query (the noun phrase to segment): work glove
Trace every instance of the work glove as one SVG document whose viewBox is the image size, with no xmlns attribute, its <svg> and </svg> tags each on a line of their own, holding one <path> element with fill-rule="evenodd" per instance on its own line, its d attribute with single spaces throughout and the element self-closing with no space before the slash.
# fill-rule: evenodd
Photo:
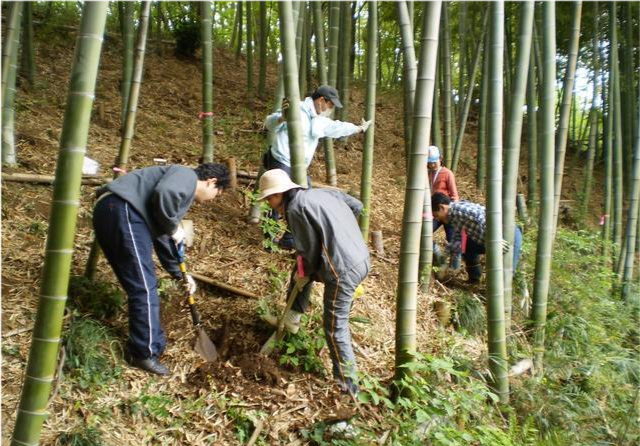
<svg viewBox="0 0 640 446">
<path fill-rule="evenodd" d="M 287 115 L 290 104 L 287 98 L 283 98 L 282 100 L 281 107 L 281 121 L 286 121 L 288 117 Z"/>
<path fill-rule="evenodd" d="M 179 225 L 173 234 L 171 234 L 171 237 L 175 243 L 176 246 L 179 246 L 181 242 L 182 243 L 184 242 L 185 236 L 185 232 L 183 228 Z"/>
<path fill-rule="evenodd" d="M 196 283 L 192 276 L 190 274 L 186 274 L 185 279 L 187 279 L 183 281 L 183 285 L 184 291 L 190 295 L 196 294 L 195 293 L 197 289 Z"/>
<path fill-rule="evenodd" d="M 365 121 L 364 118 L 361 120 L 361 124 L 359 127 L 362 133 L 365 133 L 371 125 L 373 121 L 374 120 Z"/>
<path fill-rule="evenodd" d="M 503 239 L 501 243 L 502 247 L 503 254 L 507 254 L 509 252 L 511 245 L 510 247 L 510 243 Z"/>
</svg>

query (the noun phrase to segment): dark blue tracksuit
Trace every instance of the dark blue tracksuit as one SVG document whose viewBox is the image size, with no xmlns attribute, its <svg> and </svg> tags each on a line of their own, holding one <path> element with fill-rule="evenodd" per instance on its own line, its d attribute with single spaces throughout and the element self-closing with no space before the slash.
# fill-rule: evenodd
<svg viewBox="0 0 640 446">
<path fill-rule="evenodd" d="M 193 170 L 182 166 L 161 166 L 138 170 L 122 177 L 109 184 L 100 193 L 111 193 L 101 197 L 94 208 L 93 221 L 96 238 L 120 283 L 127 293 L 129 310 L 129 353 L 136 358 L 158 357 L 163 353 L 166 343 L 165 334 L 160 323 L 160 304 L 157 289 L 157 279 L 152 255 L 154 248 L 164 268 L 176 279 L 181 277 L 177 261 L 172 252 L 172 241 L 169 235 L 173 232 L 193 201 L 197 176 Z"/>
</svg>

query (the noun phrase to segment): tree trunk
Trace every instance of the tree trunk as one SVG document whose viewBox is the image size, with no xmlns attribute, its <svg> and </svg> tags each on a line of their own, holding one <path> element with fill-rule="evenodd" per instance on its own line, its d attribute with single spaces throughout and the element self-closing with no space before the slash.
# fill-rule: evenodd
<svg viewBox="0 0 640 446">
<path fill-rule="evenodd" d="M 162 1 L 156 1 L 156 15 L 157 13 L 156 22 L 156 52 L 158 56 L 162 57 L 163 53 L 162 42 L 162 8 L 161 10 Z"/>
<path fill-rule="evenodd" d="M 124 134 L 127 109 L 131 87 L 131 82 L 133 74 L 134 42 L 134 16 L 135 2 L 124 2 L 123 7 L 123 13 L 121 16 L 121 27 L 123 46 L 122 75 L 121 88 L 121 135 Z"/>
<path fill-rule="evenodd" d="M 324 19 L 323 21 L 322 6 L 322 2 L 312 2 L 311 5 L 313 9 L 313 17 L 316 51 L 317 77 L 321 85 L 326 85 L 328 81 L 327 74 L 327 66 L 325 54 Z"/>
<path fill-rule="evenodd" d="M 537 136 L 538 132 L 537 119 L 538 119 L 537 106 L 537 91 L 536 87 L 539 83 L 536 78 L 536 71 L 534 48 L 533 41 L 528 72 L 527 87 L 527 132 L 528 154 L 528 182 L 527 205 L 531 215 L 536 215 L 538 207 L 537 203 L 538 195 L 538 140 Z"/>
<path fill-rule="evenodd" d="M 483 60 L 483 67 L 481 83 L 480 106 L 480 111 L 478 125 L 477 167 L 476 178 L 476 186 L 478 190 L 484 191 L 486 180 L 486 151 L 487 121 L 489 97 L 489 56 L 489 38 L 487 33 L 483 43 L 485 46 Z"/>
<path fill-rule="evenodd" d="M 250 110 L 253 110 L 254 92 L 254 84 L 253 79 L 254 75 L 253 50 L 253 23 L 252 14 L 253 2 L 249 1 L 246 4 L 246 38 L 247 46 L 246 44 L 247 60 L 247 92 L 248 106 Z"/>
<path fill-rule="evenodd" d="M 33 6 L 34 2 L 30 1 L 24 2 L 24 11 L 23 15 L 24 27 L 22 51 L 22 72 L 27 81 L 29 88 L 33 88 L 35 81 L 36 68 L 35 63 L 34 38 L 33 33 Z"/>
<path fill-rule="evenodd" d="M 293 16 L 292 1 L 284 1 L 279 3 L 280 11 L 280 26 L 282 53 L 284 87 L 285 95 L 292 105 L 287 111 L 287 125 L 291 158 L 292 180 L 298 184 L 307 184 L 307 180 L 301 124 L 300 107 L 294 105 L 300 103 L 300 96 L 298 78 L 298 68 L 296 62 L 295 33 L 295 24 Z"/>
<path fill-rule="evenodd" d="M 375 124 L 375 116 L 377 73 L 377 60 L 378 56 L 377 39 L 378 30 L 377 23 L 377 1 L 368 1 L 368 8 L 367 74 L 366 92 L 365 103 L 365 119 L 374 121 L 372 125 L 365 134 L 364 140 L 362 160 L 361 187 L 360 199 L 363 205 L 363 210 L 359 218 L 359 224 L 364 239 L 368 242 L 369 236 L 369 227 L 372 203 L 371 200 L 371 191 L 373 167 Z"/>
<path fill-rule="evenodd" d="M 543 6 L 544 22 L 542 66 L 541 110 L 539 124 L 541 131 L 541 142 L 542 146 L 541 161 L 541 182 L 540 204 L 534 285 L 532 317 L 534 325 L 534 360 L 538 373 L 542 374 L 543 368 L 544 342 L 547 311 L 547 301 L 551 269 L 551 261 L 553 241 L 554 180 L 554 173 L 555 95 L 556 62 L 555 11 L 555 2 L 545 2 Z"/>
<path fill-rule="evenodd" d="M 308 30 L 309 26 L 308 19 L 308 13 L 307 2 L 301 2 L 301 8 L 299 13 L 300 27 L 299 32 L 301 43 L 299 50 L 298 64 L 299 68 L 299 90 L 302 98 L 306 97 L 307 85 L 307 80 L 306 78 L 310 39 L 308 35 Z"/>
<path fill-rule="evenodd" d="M 18 58 L 20 37 L 20 30 L 23 2 L 12 2 L 9 7 L 7 26 L 3 48 L 2 61 L 2 147 L 1 152 L 3 166 L 15 166 L 17 163 L 17 159 L 15 143 L 15 126 L 14 121 L 15 115 L 14 104 L 14 100 L 16 92 L 16 83 Z"/>
<path fill-rule="evenodd" d="M 413 119 L 412 113 L 414 106 L 414 99 L 416 86 L 417 66 L 414 45 L 413 30 L 407 6 L 407 2 L 399 0 L 396 4 L 399 27 L 400 27 L 402 41 L 403 69 L 404 103 L 404 127 L 405 149 L 405 159 L 408 163 L 412 141 L 411 134 L 411 126 Z"/>
<path fill-rule="evenodd" d="M 468 9 L 468 2 L 464 1 L 458 2 L 459 11 L 458 30 L 459 48 L 458 61 L 459 71 L 458 87 L 457 92 L 459 99 L 457 105 L 460 128 L 463 127 L 462 121 L 463 109 L 462 98 L 462 94 L 466 91 L 465 86 L 465 78 L 466 74 L 465 70 L 466 66 L 465 60 L 466 50 L 466 38 L 469 31 L 467 23 Z M 476 47 L 481 48 L 480 43 Z M 472 86 L 472 80 L 468 84 Z M 481 38 L 479 42 L 483 42 Z M 484 15 L 486 17 L 486 10 Z M 483 23 L 485 23 L 484 18 L 483 19 Z M 471 92 L 473 89 L 471 86 Z"/>
<path fill-rule="evenodd" d="M 476 50 L 474 59 L 470 74 L 469 84 L 460 116 L 458 131 L 455 141 L 453 152 L 452 162 L 450 167 L 453 172 L 457 171 L 458 163 L 462 148 L 462 144 L 471 103 L 473 96 L 476 75 L 478 70 L 482 48 L 482 44 L 486 30 L 486 26 L 488 19 L 487 9 L 485 12 L 483 22 L 481 36 L 476 46 Z"/>
<path fill-rule="evenodd" d="M 441 37 L 442 41 L 441 56 L 441 66 L 443 69 L 443 88 L 442 92 L 443 106 L 443 121 L 444 125 L 443 136 L 443 146 L 444 164 L 450 168 L 453 156 L 452 131 L 452 93 L 451 58 L 450 41 L 449 18 L 449 2 L 444 2 L 442 10 Z"/>
<path fill-rule="evenodd" d="M 203 148 L 202 157 L 203 162 L 209 163 L 213 162 L 213 118 L 212 114 L 213 108 L 213 54 L 212 31 L 212 25 L 211 2 L 206 1 L 199 4 L 201 9 L 201 18 L 202 64 L 202 113 L 201 117 L 202 121 Z"/>
<path fill-rule="evenodd" d="M 432 120 L 432 144 L 440 148 L 442 147 L 441 127 L 440 116 L 440 84 L 439 80 L 441 77 L 441 69 L 440 64 L 437 64 L 435 76 L 436 82 L 434 93 L 433 115 Z"/>
<path fill-rule="evenodd" d="M 430 119 L 433 103 L 433 94 L 435 87 L 435 66 L 437 61 L 438 31 L 442 3 L 435 1 L 426 4 L 424 9 L 414 111 L 413 136 L 405 194 L 398 280 L 398 287 L 396 309 L 396 321 L 395 378 L 397 383 L 410 373 L 406 366 L 414 360 L 416 349 L 417 296 L 419 277 L 420 242 L 423 225 L 425 196 L 430 197 L 430 188 L 425 167 L 428 147 L 423 141 L 428 141 L 431 126 Z M 423 241 L 430 250 L 433 244 L 430 230 L 428 230 Z M 431 270 L 431 254 L 423 262 L 424 269 Z M 430 201 L 427 200 L 428 213 L 425 218 L 432 224 L 432 216 L 430 210 Z"/>
<path fill-rule="evenodd" d="M 493 389 L 498 396 L 501 404 L 507 404 L 509 400 L 508 366 L 506 344 L 502 243 L 503 237 L 502 224 L 502 149 L 503 90 L 504 24 L 504 2 L 497 1 L 490 4 L 491 24 L 489 40 L 490 74 L 488 134 L 488 146 L 487 195 L 485 244 L 486 250 L 487 307 L 489 367 L 491 371 Z"/>
<path fill-rule="evenodd" d="M 237 35 L 238 36 L 235 56 L 237 61 L 242 53 L 243 37 L 243 24 L 244 6 L 244 2 L 240 1 L 238 3 L 238 20 L 237 24 L 238 28 Z"/>
<path fill-rule="evenodd" d="M 266 86 L 267 64 L 267 30 L 268 26 L 267 17 L 267 7 L 266 2 L 259 2 L 260 39 L 259 41 L 260 63 L 259 71 L 258 92 L 259 98 L 263 100 L 266 99 Z"/>
<path fill-rule="evenodd" d="M 572 30 L 569 45 L 569 55 L 563 85 L 563 97 L 560 112 L 555 152 L 554 191 L 554 203 L 553 238 L 555 238 L 558 220 L 559 204 L 561 195 L 567 142 L 571 107 L 574 85 L 576 68 L 578 56 L 581 18 L 582 4 L 581 0 L 573 3 L 572 20 Z"/>
<path fill-rule="evenodd" d="M 352 13 L 350 2 L 343 2 L 341 14 L 341 36 L 340 45 L 343 49 L 339 67 L 340 85 L 340 90 L 339 92 L 343 108 L 339 110 L 339 119 L 343 121 L 349 121 L 350 89 L 350 81 L 351 69 L 350 65 L 351 61 L 351 53 L 352 43 L 351 39 L 352 21 L 351 13 Z"/>
<path fill-rule="evenodd" d="M 83 161 L 86 147 L 103 35 L 106 21 L 108 2 L 86 2 L 83 6 L 83 11 L 68 92 L 61 136 L 47 240 L 38 307 L 17 417 L 11 445 L 39 444 L 42 425 L 48 416 L 47 408 L 51 387 L 55 373 L 73 253 L 73 247 L 79 203 Z"/>
<path fill-rule="evenodd" d="M 638 217 L 640 210 L 640 137 L 636 137 L 634 149 L 634 159 L 632 171 L 632 191 L 629 204 L 626 235 L 626 254 L 624 266 L 624 271 L 622 279 L 622 296 L 625 301 L 630 302 L 632 297 L 632 290 L 633 270 L 635 258 L 636 240 L 638 236 L 637 230 L 638 228 Z M 640 112 L 637 117 L 640 119 Z"/>
<path fill-rule="evenodd" d="M 613 150 L 613 226 L 613 238 L 614 248 L 613 257 L 615 260 L 621 247 L 622 233 L 623 203 L 624 184 L 623 181 L 623 147 L 622 124 L 620 92 L 620 74 L 618 54 L 617 24 L 616 11 L 617 2 L 612 2 L 610 14 L 611 53 L 610 76 L 614 81 L 612 108 L 613 120 L 614 125 L 612 130 L 614 143 Z"/>
<path fill-rule="evenodd" d="M 520 150 L 522 135 L 523 113 L 529 68 L 532 38 L 532 29 L 534 13 L 534 1 L 528 1 L 520 4 L 520 13 L 515 74 L 512 85 L 509 113 L 507 120 L 502 198 L 503 218 L 502 224 L 503 238 L 512 246 L 503 256 L 504 274 L 504 302 L 506 329 L 510 333 L 511 325 L 512 301 L 514 268 L 513 261 L 513 247 L 516 224 L 515 219 L 516 214 L 515 209 L 519 172 Z"/>
</svg>

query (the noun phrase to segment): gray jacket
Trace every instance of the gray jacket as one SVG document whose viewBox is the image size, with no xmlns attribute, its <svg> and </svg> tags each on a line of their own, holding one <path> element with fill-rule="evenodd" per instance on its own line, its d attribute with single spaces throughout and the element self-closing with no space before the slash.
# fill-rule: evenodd
<svg viewBox="0 0 640 446">
<path fill-rule="evenodd" d="M 138 211 L 145 220 L 154 240 L 154 247 L 159 260 L 165 269 L 176 279 L 182 278 L 177 260 L 174 245 L 169 235 L 173 233 L 193 202 L 197 183 L 197 176 L 193 169 L 177 165 L 148 167 L 134 171 L 115 180 L 97 191 L 99 196 L 108 191 L 117 195 L 126 201 Z"/>
<path fill-rule="evenodd" d="M 304 260 L 305 275 L 321 281 L 335 281 L 341 275 L 369 258 L 369 252 L 356 220 L 363 208 L 362 202 L 342 192 L 328 189 L 317 189 L 303 190 L 299 189 L 290 191 L 286 205 L 287 224 L 295 239 L 296 249 Z"/>
<path fill-rule="evenodd" d="M 173 233 L 193 202 L 197 183 L 197 176 L 192 168 L 176 165 L 148 167 L 134 171 L 115 180 L 98 192 L 110 191 L 125 200 L 139 212 L 147 223 L 154 237 Z"/>
</svg>

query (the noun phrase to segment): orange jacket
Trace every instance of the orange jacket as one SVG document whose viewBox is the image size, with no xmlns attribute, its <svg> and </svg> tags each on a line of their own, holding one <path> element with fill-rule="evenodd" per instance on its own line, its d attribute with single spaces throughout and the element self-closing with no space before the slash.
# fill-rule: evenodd
<svg viewBox="0 0 640 446">
<path fill-rule="evenodd" d="M 441 192 L 445 194 L 453 201 L 459 201 L 459 197 L 456 185 L 454 174 L 446 167 L 443 166 L 435 172 L 430 171 L 428 172 L 431 189 L 432 194 L 437 192 Z"/>
</svg>

